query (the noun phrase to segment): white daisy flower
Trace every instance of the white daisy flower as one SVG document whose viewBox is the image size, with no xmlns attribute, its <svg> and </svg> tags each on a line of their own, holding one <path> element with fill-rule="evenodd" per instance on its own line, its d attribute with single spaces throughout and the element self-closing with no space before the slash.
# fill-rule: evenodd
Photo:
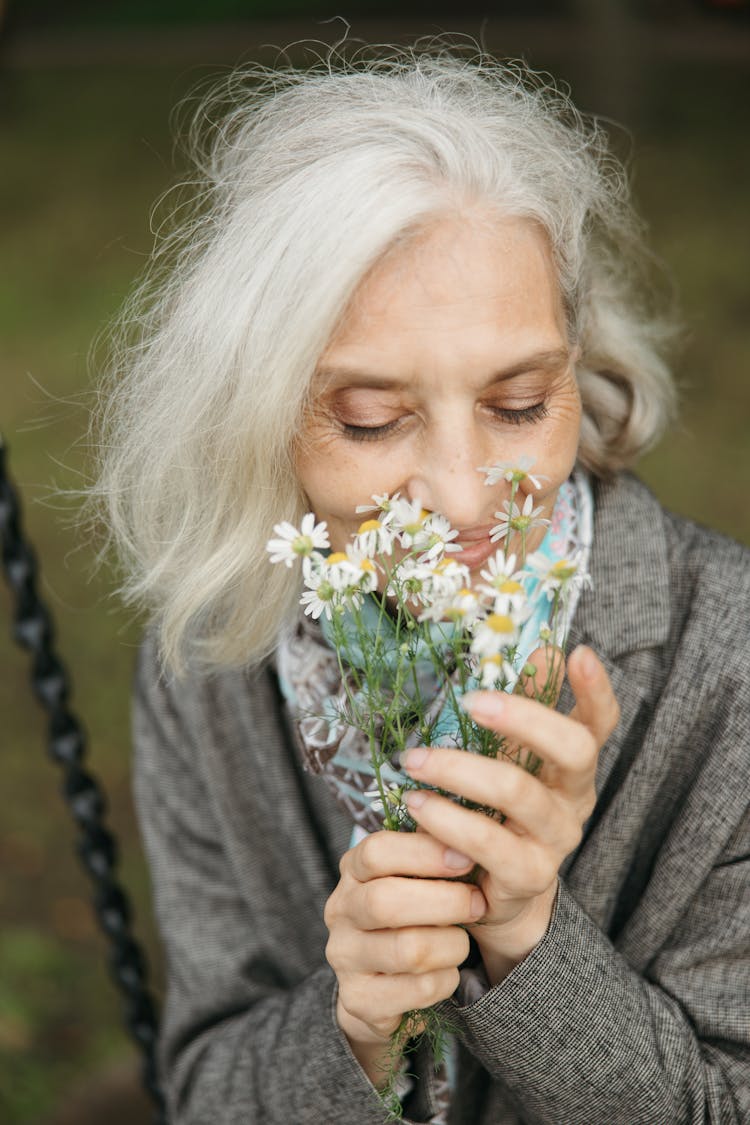
<svg viewBox="0 0 750 1125">
<path fill-rule="evenodd" d="M 428 603 L 433 587 L 434 571 L 432 567 L 408 557 L 398 564 L 391 572 L 386 594 L 391 597 L 400 597 L 407 601 L 415 601 L 424 605 Z"/>
<path fill-rule="evenodd" d="M 489 690 L 503 687 L 514 679 L 515 673 L 511 665 L 498 653 L 482 657 L 479 662 L 479 677 L 480 687 L 485 690 Z"/>
<path fill-rule="evenodd" d="M 570 558 L 565 558 L 552 562 L 547 558 L 536 551 L 527 560 L 527 566 L 530 572 L 540 580 L 540 592 L 545 592 L 550 600 L 556 590 L 565 591 L 576 588 L 581 588 L 591 585 L 590 575 L 582 568 L 582 556 L 580 552 Z"/>
<path fill-rule="evenodd" d="M 393 505 L 399 498 L 400 494 L 397 492 L 391 498 L 388 493 L 380 494 L 373 494 L 371 498 L 375 504 L 363 505 L 358 505 L 355 509 L 356 514 L 379 513 L 388 513 L 392 510 Z"/>
<path fill-rule="evenodd" d="M 523 571 L 516 568 L 517 557 L 515 553 L 510 554 L 505 559 L 502 550 L 498 550 L 495 555 L 488 560 L 486 569 L 480 570 L 480 575 L 485 581 L 492 595 L 508 580 L 516 580 L 522 575 Z"/>
<path fill-rule="evenodd" d="M 392 554 L 394 535 L 388 525 L 389 514 L 383 519 L 369 519 L 361 523 L 354 538 L 356 547 L 365 555 L 371 558 L 378 554 L 387 555 Z"/>
<path fill-rule="evenodd" d="M 303 591 L 299 602 L 304 608 L 304 613 L 316 620 L 324 613 L 328 620 L 331 620 L 333 612 L 341 605 L 341 594 L 322 572 L 312 572 L 305 578 L 307 589 Z"/>
<path fill-rule="evenodd" d="M 359 551 L 357 547 L 349 545 L 347 549 L 347 556 L 352 566 L 356 568 L 358 573 L 357 584 L 359 591 L 366 594 L 372 592 L 377 588 L 379 568 L 375 562 L 367 555 Z"/>
<path fill-rule="evenodd" d="M 335 552 L 328 556 L 324 564 L 325 577 L 337 591 L 344 593 L 355 590 L 358 586 L 364 574 L 362 563 L 364 560 L 362 556 L 353 555 L 350 549 L 345 552 Z"/>
<path fill-rule="evenodd" d="M 494 612 L 501 614 L 523 615 L 527 607 L 528 596 L 520 580 L 524 571 L 516 569 L 516 554 L 510 554 L 506 560 L 501 551 L 488 561 L 487 569 L 480 571 L 481 577 L 485 579 L 485 584 L 479 584 L 477 589 L 492 601 Z"/>
<path fill-rule="evenodd" d="M 452 597 L 444 599 L 438 599 L 428 606 L 419 617 L 419 621 L 436 621 L 447 620 L 469 626 L 475 622 L 481 613 L 483 608 L 477 592 L 466 586 L 454 593 Z"/>
<path fill-rule="evenodd" d="M 386 802 L 392 807 L 396 809 L 400 809 L 402 802 L 402 795 L 406 786 L 393 782 L 383 784 L 383 789 Z M 364 791 L 363 796 L 368 800 L 373 811 L 377 813 L 383 813 L 385 811 L 379 788 L 376 786 Z"/>
<path fill-rule="evenodd" d="M 511 615 L 505 614 L 492 613 L 477 623 L 471 645 L 471 652 L 478 657 L 487 657 L 500 654 L 518 641 L 518 628 L 517 623 Z"/>
<path fill-rule="evenodd" d="M 410 501 L 403 498 L 394 499 L 389 510 L 392 517 L 391 528 L 397 536 L 401 545 L 406 548 L 425 549 L 430 534 L 425 526 L 425 522 L 432 513 L 423 507 L 420 498 Z"/>
<path fill-rule="evenodd" d="M 303 517 L 299 530 L 287 521 L 275 525 L 273 529 L 277 537 L 269 540 L 266 547 L 271 556 L 270 563 L 284 562 L 287 567 L 291 568 L 296 559 L 308 557 L 317 549 L 322 550 L 330 546 L 326 522 L 316 524 L 314 513 L 308 513 Z"/>
<path fill-rule="evenodd" d="M 494 512 L 495 516 L 500 519 L 500 523 L 493 527 L 490 534 L 491 543 L 507 537 L 510 531 L 517 531 L 525 535 L 535 527 L 549 525 L 550 520 L 539 515 L 543 510 L 542 505 L 534 508 L 532 494 L 527 494 L 523 507 L 520 511 L 515 501 L 512 506 L 508 500 L 503 502 L 504 512 Z"/>
<path fill-rule="evenodd" d="M 470 579 L 470 573 L 467 567 L 453 558 L 445 557 L 431 567 L 429 585 L 429 595 L 431 599 L 449 600 L 461 589 L 469 585 Z"/>
<path fill-rule="evenodd" d="M 541 482 L 550 479 L 546 475 L 538 474 L 533 474 L 529 471 L 535 463 L 535 459 L 523 454 L 516 462 L 497 462 L 492 465 L 480 467 L 476 470 L 485 474 L 485 485 L 490 486 L 495 485 L 501 480 L 517 484 L 528 479 L 535 489 L 541 489 Z"/>
<path fill-rule="evenodd" d="M 451 528 L 450 522 L 444 517 L 436 513 L 431 513 L 424 521 L 424 529 L 428 536 L 423 552 L 419 558 L 419 562 L 432 562 L 437 561 L 447 553 L 457 552 L 462 549 L 460 545 L 450 542 L 458 536 L 458 530 Z"/>
</svg>

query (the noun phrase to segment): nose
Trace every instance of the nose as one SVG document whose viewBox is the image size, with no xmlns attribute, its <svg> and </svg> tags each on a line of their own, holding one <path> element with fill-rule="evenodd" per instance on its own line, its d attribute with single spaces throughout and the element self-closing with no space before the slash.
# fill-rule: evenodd
<svg viewBox="0 0 750 1125">
<path fill-rule="evenodd" d="M 455 419 L 442 426 L 435 426 L 426 434 L 416 451 L 409 478 L 405 483 L 404 490 L 410 499 L 420 499 L 424 507 L 444 515 L 457 529 L 470 529 L 492 522 L 493 512 L 499 506 L 498 487 L 488 488 L 485 484 L 485 476 L 477 469 L 498 456 L 485 448 L 486 442 L 473 423 L 458 424 Z"/>
</svg>

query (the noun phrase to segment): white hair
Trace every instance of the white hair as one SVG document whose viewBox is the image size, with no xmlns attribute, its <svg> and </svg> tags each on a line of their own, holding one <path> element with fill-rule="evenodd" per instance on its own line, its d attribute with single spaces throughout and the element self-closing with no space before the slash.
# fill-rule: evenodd
<svg viewBox="0 0 750 1125">
<path fill-rule="evenodd" d="M 294 448 L 315 367 L 363 277 L 386 252 L 439 217 L 472 211 L 531 218 L 547 231 L 572 336 L 582 352 L 577 371 L 584 406 L 579 460 L 600 476 L 630 465 L 659 435 L 673 408 L 674 391 L 661 351 L 664 330 L 642 299 L 641 263 L 647 259 L 622 168 L 610 154 L 602 127 L 583 119 L 563 93 L 526 67 L 444 50 L 392 49 L 375 57 L 329 58 L 311 69 L 271 71 L 255 66 L 236 72 L 201 105 L 192 138 L 198 172 L 192 209 L 178 208 L 171 233 L 157 242 L 150 271 L 120 317 L 97 421 L 102 465 L 91 494 L 121 555 L 125 599 L 148 607 L 158 624 L 163 660 L 178 672 L 188 656 L 208 664 L 243 664 L 269 654 L 299 595 L 285 567 L 269 567 L 264 548 L 275 521 L 298 518 L 307 507 L 294 473 Z"/>
</svg>

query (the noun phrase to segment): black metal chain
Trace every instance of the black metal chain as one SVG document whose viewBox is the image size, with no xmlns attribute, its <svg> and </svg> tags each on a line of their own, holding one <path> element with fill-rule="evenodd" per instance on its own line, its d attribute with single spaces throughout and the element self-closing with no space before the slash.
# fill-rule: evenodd
<svg viewBox="0 0 750 1125">
<path fill-rule="evenodd" d="M 37 592 L 38 563 L 32 547 L 24 535 L 19 497 L 8 474 L 6 462 L 7 448 L 0 434 L 0 543 L 2 547 L 2 567 L 14 599 L 14 640 L 32 653 L 31 682 L 35 694 L 48 717 L 48 754 L 63 770 L 62 792 L 80 832 L 76 851 L 94 886 L 94 908 L 101 927 L 111 945 L 110 970 L 115 983 L 125 999 L 125 1024 L 143 1056 L 142 1082 L 156 1106 L 155 1125 L 167 1125 L 166 1108 L 157 1073 L 155 1055 L 158 1019 L 147 983 L 147 962 L 141 947 L 130 931 L 131 911 L 127 895 L 115 876 L 118 857 L 116 840 L 105 824 L 106 801 L 97 779 L 83 767 L 87 741 L 82 726 L 69 707 L 70 683 L 67 671 L 54 650 L 54 628 L 49 610 Z"/>
</svg>

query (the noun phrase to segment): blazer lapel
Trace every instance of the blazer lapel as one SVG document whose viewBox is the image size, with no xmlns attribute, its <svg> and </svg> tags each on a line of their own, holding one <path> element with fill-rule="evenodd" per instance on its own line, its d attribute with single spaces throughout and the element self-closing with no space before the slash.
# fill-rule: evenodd
<svg viewBox="0 0 750 1125">
<path fill-rule="evenodd" d="M 661 507 L 647 488 L 634 477 L 626 475 L 595 485 L 594 531 L 590 562 L 592 588 L 582 593 L 570 631 L 568 652 L 583 642 L 596 652 L 607 671 L 621 711 L 619 724 L 600 752 L 596 775 L 597 807 L 584 828 L 584 838 L 578 849 L 567 857 L 560 871 L 564 877 L 570 871 L 593 825 L 602 817 L 611 796 L 609 782 L 625 746 L 632 745 L 631 732 L 645 705 L 659 693 L 661 676 L 658 650 L 666 641 L 670 628 L 669 563 Z M 564 714 L 571 711 L 575 701 L 569 683 L 565 681 L 558 706 Z"/>
</svg>

